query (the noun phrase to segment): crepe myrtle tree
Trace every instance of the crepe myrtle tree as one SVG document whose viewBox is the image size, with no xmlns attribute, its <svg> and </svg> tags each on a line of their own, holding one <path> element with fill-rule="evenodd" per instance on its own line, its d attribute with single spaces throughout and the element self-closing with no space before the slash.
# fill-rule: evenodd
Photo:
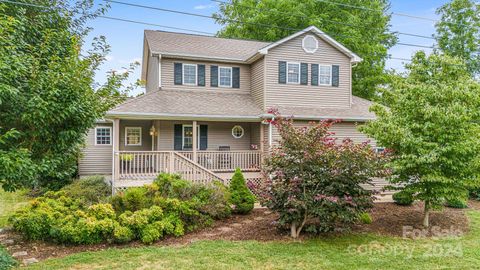
<svg viewBox="0 0 480 270">
<path fill-rule="evenodd" d="M 321 121 L 317 123 L 313 122 L 307 127 L 298 128 L 294 126 L 292 121 L 282 117 L 274 110 L 269 111 L 275 115 L 275 119 L 272 123 L 278 130 L 281 137 L 279 144 L 272 149 L 271 153 L 265 160 L 264 172 L 268 177 L 259 189 L 261 203 L 279 214 L 279 225 L 290 227 L 292 237 L 297 238 L 306 225 L 309 231 L 318 232 L 332 231 L 337 225 L 347 227 L 356 221 L 361 213 L 372 207 L 373 200 L 372 191 L 364 189 L 361 185 L 370 183 L 372 178 L 382 176 L 387 173 L 384 166 L 388 153 L 376 153 L 367 142 L 356 144 L 349 138 L 339 142 L 333 137 L 334 133 L 329 131 L 330 127 L 339 121 Z"/>
<path fill-rule="evenodd" d="M 414 199 L 425 202 L 423 225 L 429 227 L 429 214 L 432 208 L 441 207 L 444 199 L 451 200 L 462 198 L 469 187 L 478 186 L 479 160 L 480 147 L 479 142 L 480 84 L 471 77 L 467 67 L 461 59 L 443 55 L 433 54 L 428 56 L 423 52 L 417 52 L 412 59 L 412 63 L 407 65 L 408 76 L 398 76 L 386 87 L 382 90 L 381 101 L 385 106 L 377 104 L 370 109 L 377 114 L 377 120 L 368 123 L 361 128 L 381 145 L 392 150 L 392 158 L 388 166 L 393 170 L 389 181 L 400 189 L 413 195 Z"/>
</svg>

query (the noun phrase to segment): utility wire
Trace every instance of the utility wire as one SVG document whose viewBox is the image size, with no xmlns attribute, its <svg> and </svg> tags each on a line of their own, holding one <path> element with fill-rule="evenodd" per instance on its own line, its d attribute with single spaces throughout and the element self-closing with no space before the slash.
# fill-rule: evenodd
<svg viewBox="0 0 480 270">
<path fill-rule="evenodd" d="M 102 16 L 98 16 L 98 17 L 106 19 L 120 21 L 130 23 L 154 26 L 171 29 L 178 30 L 186 31 L 190 32 L 199 33 L 211 36 L 215 36 L 215 33 L 200 31 L 191 29 L 175 27 L 171 26 L 157 24 L 139 21 L 113 17 L 106 16 L 100 15 Z M 35 7 L 45 9 L 55 9 L 55 7 L 52 7 L 34 4 L 28 3 L 18 2 L 7 0 L 0 0 L 0 4 L 2 2 L 19 5 L 26 6 Z M 388 59 L 399 60 L 407 61 L 411 61 L 410 59 L 394 57 L 388 57 Z"/>
<path fill-rule="evenodd" d="M 195 13 L 181 11 L 144 5 L 137 4 L 120 1 L 114 0 L 103 0 L 106 2 L 117 4 L 142 8 L 147 9 L 173 13 L 192 16 L 200 17 L 205 18 L 217 20 L 213 16 Z M 298 32 L 304 29 L 293 28 L 259 23 L 246 22 L 238 20 L 222 18 L 224 20 L 242 24 L 246 24 L 258 26 L 262 27 L 275 28 L 283 29 Z M 414 47 L 427 48 L 433 49 L 435 47 L 431 46 L 421 45 L 406 43 L 395 43 L 398 45 Z M 345 35 L 338 34 L 330 36 L 336 36 L 349 37 Z"/>
<path fill-rule="evenodd" d="M 260 8 L 254 7 L 239 3 L 235 3 L 235 5 L 236 5 L 251 9 L 255 9 L 261 12 L 267 11 L 268 12 L 273 12 L 290 16 L 294 16 L 299 18 L 308 19 L 308 16 L 304 15 L 297 14 L 293 14 L 288 12 L 284 12 L 277 10 L 264 8 Z M 429 39 L 436 39 L 431 36 L 419 35 L 420 34 L 409 33 L 397 31 L 386 31 L 390 33 L 402 35 L 422 38 Z M 368 26 L 349 24 L 350 23 L 341 22 L 329 19 L 321 18 L 319 18 L 320 20 L 325 21 L 331 22 L 337 24 L 353 27 L 358 28 L 356 27 L 369 28 Z M 218 0 L 212 0 L 210 1 L 222 4 L 233 4 L 233 2 Z"/>
</svg>

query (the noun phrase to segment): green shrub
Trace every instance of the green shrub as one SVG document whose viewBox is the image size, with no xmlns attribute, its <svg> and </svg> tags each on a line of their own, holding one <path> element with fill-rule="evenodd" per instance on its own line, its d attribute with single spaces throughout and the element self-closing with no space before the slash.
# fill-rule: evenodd
<svg viewBox="0 0 480 270">
<path fill-rule="evenodd" d="M 400 191 L 398 192 L 393 194 L 392 197 L 395 203 L 399 205 L 407 206 L 412 204 L 414 201 L 412 194 L 406 191 Z"/>
<path fill-rule="evenodd" d="M 93 199 L 83 200 L 76 195 L 70 197 L 72 193 L 67 189 L 55 192 L 48 192 L 32 201 L 24 208 L 16 212 L 10 219 L 14 229 L 21 233 L 28 239 L 39 239 L 68 244 L 92 244 L 107 242 L 125 243 L 134 240 L 140 240 L 145 243 L 149 244 L 167 235 L 179 236 L 194 229 L 212 224 L 213 219 L 228 216 L 230 208 L 227 202 L 228 194 L 220 183 L 206 186 L 190 183 L 171 175 L 163 175 L 161 181 L 142 187 L 129 189 L 116 195 L 111 198 L 111 203 L 92 203 Z"/>
<path fill-rule="evenodd" d="M 359 215 L 359 220 L 364 224 L 371 224 L 373 222 L 372 218 L 369 213 L 365 212 L 364 212 Z"/>
<path fill-rule="evenodd" d="M 448 207 L 455 208 L 461 208 L 459 209 L 467 208 L 468 206 L 468 197 L 466 193 L 465 196 L 464 196 L 460 198 L 447 199 L 444 204 Z"/>
<path fill-rule="evenodd" d="M 5 248 L 0 245 L 0 269 L 2 270 L 6 270 L 14 267 L 18 265 L 18 262 L 7 252 Z"/>
<path fill-rule="evenodd" d="M 211 184 L 204 185 L 200 184 L 196 184 L 182 179 L 177 175 L 173 174 L 160 174 L 157 178 L 154 183 L 158 188 L 157 195 L 167 198 L 174 198 L 186 201 L 191 201 L 195 209 L 201 213 L 209 216 L 215 219 L 227 218 L 231 213 L 231 208 L 228 201 L 230 196 L 227 188 L 221 182 L 214 182 Z M 149 190 L 152 191 L 156 189 L 152 188 Z"/>
<path fill-rule="evenodd" d="M 65 186 L 60 190 L 64 191 L 67 196 L 72 198 L 81 200 L 85 204 L 88 206 L 97 203 L 106 202 L 108 197 L 111 195 L 111 187 L 105 182 L 105 178 L 101 176 L 90 176 L 73 181 L 71 184 Z"/>
<path fill-rule="evenodd" d="M 114 208 L 117 212 L 134 211 L 140 210 L 152 206 L 153 204 L 151 197 L 148 193 L 148 189 L 145 187 L 132 187 L 123 192 L 119 192 L 119 193 L 112 197 L 110 201 Z"/>
<path fill-rule="evenodd" d="M 230 193 L 230 202 L 233 206 L 233 212 L 240 214 L 247 214 L 253 209 L 255 201 L 255 197 L 252 193 L 247 186 L 243 175 L 239 168 L 237 168 L 231 180 L 229 189 Z"/>
</svg>

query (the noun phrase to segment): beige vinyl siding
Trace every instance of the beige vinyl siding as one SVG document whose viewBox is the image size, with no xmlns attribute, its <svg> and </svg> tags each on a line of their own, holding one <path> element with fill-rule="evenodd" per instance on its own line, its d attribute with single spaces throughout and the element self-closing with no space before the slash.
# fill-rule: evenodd
<svg viewBox="0 0 480 270">
<path fill-rule="evenodd" d="M 351 82 L 351 69 L 350 58 L 318 37 L 317 38 L 319 46 L 317 51 L 312 54 L 306 53 L 302 47 L 302 40 L 306 34 L 304 34 L 280 45 L 270 50 L 265 57 L 266 73 L 266 93 L 265 100 L 267 108 L 275 106 L 316 107 L 325 107 L 350 108 Z M 308 85 L 292 84 L 278 84 L 278 61 L 308 63 Z M 339 87 L 323 86 L 311 86 L 311 63 L 319 64 L 339 65 Z"/>
<path fill-rule="evenodd" d="M 150 52 L 149 51 L 148 58 L 147 74 L 146 83 L 146 91 L 147 93 L 154 90 L 158 90 L 159 88 L 159 60 L 158 56 L 152 56 Z"/>
<path fill-rule="evenodd" d="M 239 93 L 250 93 L 250 66 L 241 64 L 219 63 L 212 62 L 192 61 L 181 59 L 177 59 L 161 58 L 161 67 L 162 89 L 176 89 L 191 90 L 214 91 L 219 91 Z M 174 63 L 178 63 L 193 64 L 201 64 L 205 65 L 205 86 L 179 85 L 174 85 Z M 240 67 L 240 88 L 222 87 L 211 87 L 210 76 L 210 65 L 215 65 L 221 67 Z"/>
<path fill-rule="evenodd" d="M 219 122 L 197 122 L 197 125 L 208 125 L 208 131 L 207 137 L 208 141 L 208 146 L 207 150 L 215 151 L 218 150 L 219 146 L 230 146 L 231 150 L 249 150 L 251 142 L 251 130 L 250 123 Z M 193 121 L 159 121 L 159 134 L 158 143 L 160 151 L 165 151 L 174 150 L 174 124 L 184 124 L 191 125 Z M 233 137 L 231 132 L 234 125 L 240 125 L 244 130 L 244 134 L 241 138 L 237 139 Z"/>
<path fill-rule="evenodd" d="M 261 136 L 260 131 L 260 127 L 261 123 L 251 123 L 250 126 L 251 131 L 250 138 L 251 144 L 253 144 L 257 145 L 259 150 L 260 150 L 260 144 L 262 139 Z"/>
<path fill-rule="evenodd" d="M 152 139 L 149 133 L 150 129 L 153 125 L 153 121 L 149 120 L 120 120 L 120 142 L 119 147 L 120 151 L 152 151 Z M 138 146 L 125 146 L 125 127 L 142 127 L 142 145 Z"/>
<path fill-rule="evenodd" d="M 89 130 L 86 137 L 86 144 L 78 163 L 79 176 L 94 175 L 111 175 L 112 171 L 112 145 L 95 145 L 95 128 Z M 111 127 L 111 124 L 98 124 L 99 127 L 103 126 L 107 126 Z M 113 135 L 112 138 L 113 141 Z"/>
<path fill-rule="evenodd" d="M 264 59 L 262 58 L 251 65 L 251 94 L 257 106 L 263 110 L 265 109 L 264 99 L 265 95 L 264 96 L 265 84 L 265 76 L 264 78 L 265 73 L 264 71 L 265 67 L 264 63 Z"/>
<path fill-rule="evenodd" d="M 344 139 L 350 139 L 356 143 L 362 143 L 368 141 L 372 147 L 376 147 L 376 141 L 370 138 L 365 134 L 360 132 L 358 129 L 359 124 L 354 122 L 342 122 L 333 125 L 330 131 L 336 133 L 333 137 L 337 138 L 339 143 Z M 280 137 L 277 129 L 273 128 L 272 138 L 274 143 L 278 143 Z M 307 121 L 295 121 L 293 126 L 300 127 L 304 127 L 309 125 Z"/>
</svg>

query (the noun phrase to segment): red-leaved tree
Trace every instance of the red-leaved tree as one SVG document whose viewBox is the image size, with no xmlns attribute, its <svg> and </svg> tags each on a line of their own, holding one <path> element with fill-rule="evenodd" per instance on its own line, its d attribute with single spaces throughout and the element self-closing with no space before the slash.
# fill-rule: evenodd
<svg viewBox="0 0 480 270">
<path fill-rule="evenodd" d="M 329 128 L 339 121 L 321 121 L 317 123 L 312 122 L 308 127 L 295 127 L 292 120 L 283 118 L 273 110 L 276 119 L 272 122 L 278 130 L 281 137 L 278 146 L 274 146 L 263 167 L 267 179 L 259 188 L 261 203 L 279 214 L 279 226 L 290 226 L 292 238 L 297 238 L 305 226 L 309 231 L 318 232 L 330 231 L 337 227 L 345 228 L 357 221 L 359 214 L 372 207 L 373 199 L 372 192 L 365 189 L 361 186 L 371 183 L 372 178 L 385 176 L 387 172 L 384 165 L 387 158 L 387 153 L 376 153 L 367 142 L 356 144 L 348 139 L 337 142 Z"/>
</svg>

